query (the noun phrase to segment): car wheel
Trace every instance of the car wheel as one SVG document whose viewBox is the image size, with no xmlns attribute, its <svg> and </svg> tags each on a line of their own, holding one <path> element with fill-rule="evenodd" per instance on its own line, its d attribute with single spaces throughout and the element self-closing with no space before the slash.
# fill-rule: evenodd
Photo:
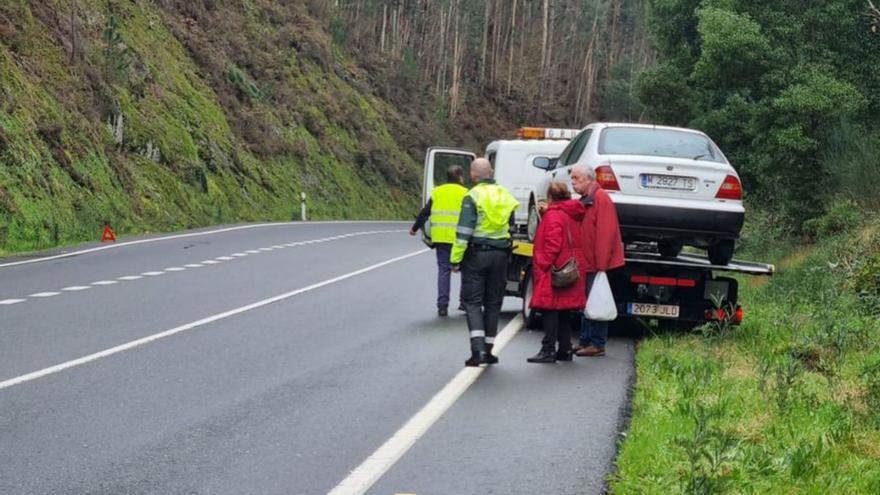
<svg viewBox="0 0 880 495">
<path fill-rule="evenodd" d="M 733 240 L 722 240 L 713 245 L 708 248 L 708 255 L 710 262 L 714 265 L 727 265 L 733 257 L 735 244 Z"/>
<path fill-rule="evenodd" d="M 540 215 L 538 211 L 537 206 L 534 202 L 530 203 L 528 212 L 527 229 L 528 238 L 530 242 L 534 242 L 540 220 Z"/>
<path fill-rule="evenodd" d="M 539 329 L 541 325 L 537 312 L 529 306 L 534 293 L 533 281 L 531 271 L 531 269 L 527 270 L 522 283 L 522 315 L 527 329 Z"/>
<path fill-rule="evenodd" d="M 661 256 L 673 258 L 679 255 L 683 247 L 683 242 L 679 240 L 675 239 L 663 239 L 658 242 L 658 251 Z"/>
</svg>

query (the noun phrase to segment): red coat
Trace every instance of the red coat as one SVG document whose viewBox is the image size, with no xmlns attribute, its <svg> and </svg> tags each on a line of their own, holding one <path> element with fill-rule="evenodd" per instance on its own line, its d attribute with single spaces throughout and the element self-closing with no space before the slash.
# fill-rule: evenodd
<svg viewBox="0 0 880 495">
<path fill-rule="evenodd" d="M 585 284 L 585 266 L 581 223 L 585 215 L 585 207 L 576 200 L 568 200 L 551 204 L 538 227 L 534 244 L 532 272 L 533 276 L 534 291 L 530 304 L 530 308 L 549 310 L 583 309 L 586 303 L 584 284 Z M 560 268 L 574 255 L 579 268 L 580 280 L 570 287 L 562 289 L 552 287 L 550 271 L 553 266 Z M 571 244 L 569 241 L 566 229 L 571 232 Z"/>
<path fill-rule="evenodd" d="M 586 213 L 582 221 L 583 245 L 585 246 L 586 272 L 591 273 L 601 271 L 607 271 L 624 265 L 624 250 L 615 206 L 606 191 L 595 184 L 593 192 L 582 197 L 581 202 L 586 206 Z"/>
</svg>

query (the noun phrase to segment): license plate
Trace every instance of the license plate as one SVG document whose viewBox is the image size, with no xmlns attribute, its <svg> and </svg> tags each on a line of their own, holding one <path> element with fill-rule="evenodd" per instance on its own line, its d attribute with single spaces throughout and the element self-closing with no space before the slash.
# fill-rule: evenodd
<svg viewBox="0 0 880 495">
<path fill-rule="evenodd" d="M 631 315 L 646 316 L 662 318 L 679 318 L 679 305 L 668 305 L 641 303 L 628 303 L 628 313 Z"/>
<path fill-rule="evenodd" d="M 691 191 L 696 189 L 697 183 L 697 179 L 692 177 L 686 177 L 652 174 L 642 174 L 640 177 L 642 187 L 649 188 L 681 190 L 687 190 Z"/>
</svg>

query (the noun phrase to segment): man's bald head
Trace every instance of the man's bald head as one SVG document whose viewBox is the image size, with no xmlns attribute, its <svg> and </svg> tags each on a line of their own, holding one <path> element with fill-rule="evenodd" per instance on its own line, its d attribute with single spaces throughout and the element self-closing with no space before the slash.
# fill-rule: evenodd
<svg viewBox="0 0 880 495">
<path fill-rule="evenodd" d="M 476 158 L 471 164 L 470 171 L 471 178 L 473 182 L 477 182 L 488 179 L 492 179 L 494 175 L 494 171 L 491 164 L 487 158 Z"/>
</svg>

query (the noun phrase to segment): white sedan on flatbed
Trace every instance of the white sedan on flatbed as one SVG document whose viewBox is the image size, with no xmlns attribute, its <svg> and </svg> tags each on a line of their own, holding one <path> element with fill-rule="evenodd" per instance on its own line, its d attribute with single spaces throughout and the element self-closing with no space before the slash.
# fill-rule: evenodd
<svg viewBox="0 0 880 495">
<path fill-rule="evenodd" d="M 557 159 L 535 158 L 534 165 L 547 171 L 530 204 L 529 230 L 531 235 L 538 221 L 537 202 L 546 199 L 547 184 L 554 180 L 570 183 L 571 167 L 579 164 L 588 166 L 595 170 L 598 182 L 609 194 L 616 206 L 624 242 L 643 241 L 656 241 L 661 255 L 676 257 L 684 244 L 707 249 L 710 261 L 717 265 L 725 265 L 730 261 L 744 221 L 741 183 L 738 175 L 717 146 L 703 132 L 681 128 L 634 124 L 596 123 L 586 127 L 574 138 Z"/>
</svg>

